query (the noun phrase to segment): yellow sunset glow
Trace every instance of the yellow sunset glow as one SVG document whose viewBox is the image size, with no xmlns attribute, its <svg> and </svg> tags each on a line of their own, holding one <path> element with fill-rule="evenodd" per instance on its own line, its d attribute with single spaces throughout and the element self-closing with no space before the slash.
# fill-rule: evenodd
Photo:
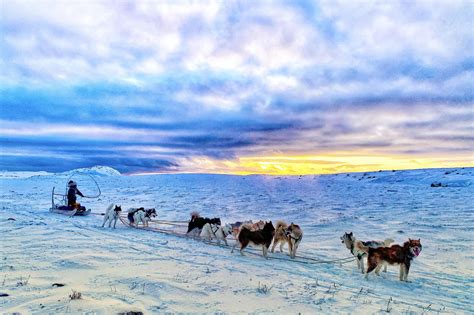
<svg viewBox="0 0 474 315">
<path fill-rule="evenodd" d="M 343 173 L 352 172 L 366 172 L 382 170 L 395 170 L 429 168 L 474 167 L 474 161 L 471 157 L 445 158 L 415 157 L 410 156 L 368 155 L 364 154 L 358 155 L 351 154 L 348 152 L 339 152 L 337 153 L 313 155 L 276 156 L 243 157 L 230 160 L 216 160 L 205 157 L 187 159 L 180 162 L 182 173 L 204 173 L 244 175 L 255 174 L 278 175 L 298 175 L 321 174 Z"/>
</svg>

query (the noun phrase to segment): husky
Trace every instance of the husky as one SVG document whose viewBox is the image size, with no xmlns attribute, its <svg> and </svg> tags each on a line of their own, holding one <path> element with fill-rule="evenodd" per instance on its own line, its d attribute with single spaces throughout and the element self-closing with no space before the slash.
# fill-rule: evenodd
<svg viewBox="0 0 474 315">
<path fill-rule="evenodd" d="M 104 220 L 102 226 L 103 228 L 108 220 L 109 224 L 108 226 L 110 229 L 112 222 L 114 223 L 113 226 L 114 230 L 116 227 L 116 223 L 122 210 L 120 206 L 115 205 L 115 207 L 114 208 L 114 204 L 110 204 L 106 210 L 104 217 Z"/>
<path fill-rule="evenodd" d="M 201 232 L 200 235 L 201 238 L 209 240 L 216 239 L 219 245 L 222 239 L 227 247 L 228 245 L 226 238 L 226 237 L 232 233 L 232 228 L 229 224 L 225 224 L 224 226 L 214 224 L 206 223 L 203 227 Z"/>
<path fill-rule="evenodd" d="M 407 279 L 411 263 L 414 258 L 418 257 L 422 249 L 420 239 L 416 240 L 409 239 L 402 246 L 398 245 L 393 245 L 390 247 L 381 247 L 377 248 L 365 247 L 368 251 L 368 267 L 366 275 L 366 280 L 371 271 L 375 270 L 375 272 L 378 276 L 382 265 L 391 264 L 391 265 L 398 264 L 400 265 L 400 272 L 399 277 L 400 281 L 407 281 Z"/>
<path fill-rule="evenodd" d="M 264 258 L 268 259 L 268 250 L 271 244 L 275 231 L 275 229 L 271 221 L 266 222 L 262 230 L 252 231 L 244 226 L 242 227 L 238 236 L 238 242 L 240 245 L 240 252 L 243 256 L 243 251 L 248 245 L 250 243 L 254 245 L 261 245 Z M 233 252 L 236 245 L 236 243 L 233 247 L 231 252 Z"/>
<path fill-rule="evenodd" d="M 135 226 L 137 227 L 140 222 L 142 223 L 144 227 L 148 227 L 148 223 L 151 219 L 152 217 L 156 217 L 157 215 L 155 208 L 147 209 L 146 209 L 142 207 L 140 208 L 132 208 L 128 210 L 128 217 L 131 226 Z"/>
<path fill-rule="evenodd" d="M 363 275 L 365 273 L 364 260 L 363 258 L 367 256 L 368 252 L 368 248 L 388 247 L 395 240 L 388 238 L 383 241 L 368 241 L 364 242 L 356 239 L 352 232 L 348 233 L 345 233 L 340 239 L 350 251 L 352 255 L 356 257 L 357 265 Z M 387 272 L 387 267 L 385 265 L 384 272 Z"/>
<path fill-rule="evenodd" d="M 303 232 L 299 225 L 297 225 L 293 223 L 291 223 L 287 228 L 285 233 L 286 235 L 287 241 L 289 245 L 289 249 L 290 257 L 294 259 L 296 256 L 296 252 L 302 240 L 303 234 Z"/>
<path fill-rule="evenodd" d="M 286 235 L 286 231 L 288 227 L 287 223 L 283 221 L 277 221 L 275 228 L 275 232 L 273 240 L 273 245 L 271 251 L 273 254 L 277 244 L 280 243 L 280 252 L 283 252 L 283 247 L 286 242 L 287 244 L 288 239 Z"/>
<path fill-rule="evenodd" d="M 221 225 L 221 221 L 220 218 L 204 218 L 200 216 L 198 212 L 192 212 L 191 215 L 191 219 L 188 224 L 188 229 L 186 233 L 186 235 L 199 235 L 205 224 L 208 223 L 212 224 Z"/>
</svg>

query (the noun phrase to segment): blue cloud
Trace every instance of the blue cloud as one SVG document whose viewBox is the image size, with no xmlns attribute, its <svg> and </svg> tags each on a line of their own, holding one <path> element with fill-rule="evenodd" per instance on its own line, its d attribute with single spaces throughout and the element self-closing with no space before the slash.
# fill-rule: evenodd
<svg viewBox="0 0 474 315">
<path fill-rule="evenodd" d="M 109 164 L 125 172 L 160 169 L 179 170 L 181 158 L 206 157 L 231 160 L 240 156 L 279 153 L 312 153 L 359 149 L 393 153 L 428 152 L 433 155 L 449 152 L 456 154 L 472 146 L 472 113 L 474 64 L 471 19 L 468 1 L 449 4 L 407 6 L 404 2 L 389 2 L 387 10 L 376 3 L 362 6 L 314 1 L 283 1 L 256 4 L 215 2 L 192 5 L 165 3 L 157 10 L 131 2 L 121 2 L 113 5 L 100 1 L 84 3 L 79 9 L 71 2 L 38 3 L 4 2 L 0 42 L 0 139 L 2 168 L 19 169 L 27 164 L 34 169 L 72 168 L 94 164 Z M 423 134 L 437 129 L 427 143 Z M 446 141 L 452 141 L 456 147 L 447 148 Z M 139 158 L 130 157 L 131 146 Z M 97 13 L 108 11 L 107 17 Z M 62 159 L 63 154 L 74 159 Z"/>
</svg>

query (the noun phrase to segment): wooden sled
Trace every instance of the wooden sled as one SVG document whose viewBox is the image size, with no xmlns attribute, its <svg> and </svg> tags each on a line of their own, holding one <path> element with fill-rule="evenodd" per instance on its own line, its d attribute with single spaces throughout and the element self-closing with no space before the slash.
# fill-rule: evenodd
<svg viewBox="0 0 474 315">
<path fill-rule="evenodd" d="M 71 217 L 74 216 L 85 216 L 91 213 L 91 209 L 87 209 L 83 206 L 82 205 L 80 209 L 73 209 L 73 208 L 66 205 L 65 199 L 65 195 L 55 193 L 55 187 L 53 187 L 52 194 L 52 205 L 50 209 L 49 210 L 50 212 L 55 213 L 66 215 Z M 62 200 L 57 204 L 55 204 L 55 199 L 54 201 L 55 196 L 62 196 Z"/>
</svg>

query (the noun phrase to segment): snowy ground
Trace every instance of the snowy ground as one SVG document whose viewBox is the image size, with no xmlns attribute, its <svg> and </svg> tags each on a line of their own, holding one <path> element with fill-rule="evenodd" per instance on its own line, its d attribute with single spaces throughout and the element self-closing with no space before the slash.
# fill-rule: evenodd
<svg viewBox="0 0 474 315">
<path fill-rule="evenodd" d="M 96 177 L 103 192 L 99 200 L 83 199 L 82 203 L 91 208 L 97 215 L 71 218 L 49 213 L 51 187 L 56 186 L 63 190 L 68 174 L 14 174 L 4 172 L 0 174 L 0 231 L 2 238 L 0 249 L 0 292 L 10 296 L 0 298 L 0 312 L 43 313 L 114 313 L 132 311 L 164 313 L 332 313 L 384 313 L 387 309 L 396 314 L 427 313 L 473 313 L 473 240 L 474 168 L 445 169 L 291 177 L 196 175 L 114 176 Z M 208 245 L 193 240 L 128 228 L 121 224 L 114 230 L 101 228 L 102 218 L 100 214 L 112 201 L 126 208 L 134 206 L 157 207 L 160 219 L 187 220 L 191 211 L 199 211 L 206 216 L 219 216 L 225 222 L 249 219 L 285 220 L 301 224 L 305 233 L 299 254 L 325 259 L 342 258 L 350 255 L 339 239 L 344 232 L 352 231 L 362 240 L 393 238 L 400 244 L 409 238 L 420 238 L 424 249 L 412 266 L 408 283 L 398 282 L 398 267 L 391 267 L 383 277 L 372 275 L 368 281 L 356 270 L 356 263 L 342 264 L 306 264 L 270 259 L 248 254 L 244 257 L 227 249 Z M 86 177 L 76 179 L 85 194 L 95 194 L 93 183 Z M 71 290 L 82 292 L 82 299 L 70 301 Z M 429 187 L 432 182 L 441 182 L 449 187 Z M 52 283 L 64 283 L 64 287 L 52 287 Z"/>
</svg>

